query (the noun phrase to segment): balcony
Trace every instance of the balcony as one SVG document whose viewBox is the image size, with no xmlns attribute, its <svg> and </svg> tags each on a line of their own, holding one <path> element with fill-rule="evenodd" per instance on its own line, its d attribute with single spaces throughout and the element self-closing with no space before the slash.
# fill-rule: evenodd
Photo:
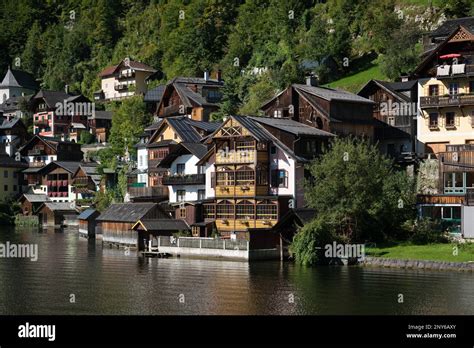
<svg viewBox="0 0 474 348">
<path fill-rule="evenodd" d="M 36 167 L 34 168 L 43 167 L 47 164 L 45 162 L 41 161 L 33 161 L 35 162 L 30 162 L 29 165 L 31 167 Z"/>
<path fill-rule="evenodd" d="M 165 187 L 160 187 L 156 186 L 158 187 L 129 187 L 128 189 L 128 193 L 131 199 L 136 198 L 164 198 L 168 196 L 168 189 Z"/>
<path fill-rule="evenodd" d="M 420 97 L 420 108 L 432 108 L 458 106 L 467 106 L 474 105 L 474 93 L 469 95 L 461 95 L 439 96 L 434 96 Z"/>
<path fill-rule="evenodd" d="M 45 150 L 43 149 L 32 149 L 27 152 L 28 156 L 45 156 L 46 154 Z"/>
<path fill-rule="evenodd" d="M 120 79 L 125 79 L 135 77 L 135 71 L 125 70 L 124 71 L 120 71 L 118 77 Z"/>
<path fill-rule="evenodd" d="M 122 92 L 125 91 L 127 91 L 129 87 L 127 84 L 118 84 L 114 86 L 114 90 Z"/>
<path fill-rule="evenodd" d="M 249 163 L 254 163 L 256 158 L 256 150 L 236 151 L 233 150 L 229 151 L 218 151 L 216 154 L 216 164 L 228 164 Z"/>
<path fill-rule="evenodd" d="M 163 178 L 163 185 L 204 185 L 205 183 L 205 174 L 193 174 L 189 175 L 185 175 L 165 176 Z"/>
</svg>

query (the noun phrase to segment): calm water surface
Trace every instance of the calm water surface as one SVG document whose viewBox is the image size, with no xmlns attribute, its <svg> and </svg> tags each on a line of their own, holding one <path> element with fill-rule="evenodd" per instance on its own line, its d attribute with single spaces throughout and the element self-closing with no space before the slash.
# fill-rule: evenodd
<svg viewBox="0 0 474 348">
<path fill-rule="evenodd" d="M 138 256 L 133 252 L 126 256 L 124 251 L 102 246 L 101 241 L 88 241 L 79 237 L 75 231 L 56 232 L 52 231 L 40 233 L 36 230 L 12 230 L 0 226 L 0 243 L 38 243 L 39 261 L 33 262 L 28 259 L 0 259 L 0 314 L 238 314 L 465 314 L 474 314 L 474 275 L 466 273 L 402 270 L 353 267 L 333 267 L 303 268 L 290 263 L 271 262 L 257 262 L 250 264 L 241 262 L 187 259 L 149 259 Z M 404 304 L 399 304 L 397 300 L 400 293 L 404 294 Z M 71 293 L 75 295 L 76 303 L 69 303 Z"/>
</svg>

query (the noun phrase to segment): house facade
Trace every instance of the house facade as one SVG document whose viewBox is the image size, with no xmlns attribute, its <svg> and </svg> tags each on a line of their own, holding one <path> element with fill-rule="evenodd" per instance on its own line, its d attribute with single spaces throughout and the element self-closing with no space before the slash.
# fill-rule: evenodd
<svg viewBox="0 0 474 348">
<path fill-rule="evenodd" d="M 437 156 L 441 153 L 445 152 L 448 145 L 474 144 L 474 30 L 470 27 L 459 26 L 430 52 L 416 69 L 413 75 L 418 79 L 419 115 L 417 124 L 418 152 Z"/>
<path fill-rule="evenodd" d="M 7 118 L 9 119 L 0 120 L 0 139 L 0 143 L 4 148 L 5 152 L 12 157 L 16 157 L 16 154 L 20 147 L 25 144 L 28 138 L 28 133 L 26 128 L 23 122 L 18 118 Z"/>
<path fill-rule="evenodd" d="M 5 103 L 8 99 L 18 97 L 34 94 L 39 90 L 39 86 L 32 75 L 24 71 L 12 69 L 9 67 L 0 85 L 0 104 Z"/>
<path fill-rule="evenodd" d="M 306 84 L 293 84 L 262 105 L 261 109 L 267 117 L 292 119 L 303 124 L 317 128 L 321 130 L 343 136 L 352 135 L 374 139 L 374 130 L 373 109 L 375 103 L 370 100 L 354 94 L 344 91 L 318 86 L 314 78 L 308 77 Z"/>
<path fill-rule="evenodd" d="M 157 71 L 149 66 L 143 63 L 126 58 L 116 65 L 107 67 L 98 74 L 101 79 L 101 90 L 94 92 L 94 99 L 97 101 L 103 101 L 118 100 L 135 95 L 144 95 L 147 91 L 147 86 L 146 79 Z"/>
<path fill-rule="evenodd" d="M 0 201 L 10 197 L 15 197 L 22 193 L 22 178 L 21 171 L 28 166 L 25 162 L 16 160 L 8 155 L 4 153 L 0 153 Z"/>
</svg>

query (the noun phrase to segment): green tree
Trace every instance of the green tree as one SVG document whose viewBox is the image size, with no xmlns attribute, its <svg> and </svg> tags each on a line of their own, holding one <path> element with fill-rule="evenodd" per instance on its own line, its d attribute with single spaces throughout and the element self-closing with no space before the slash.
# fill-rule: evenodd
<svg viewBox="0 0 474 348">
<path fill-rule="evenodd" d="M 391 160 L 381 155 L 376 146 L 372 145 L 367 141 L 353 138 L 345 138 L 335 140 L 319 159 L 316 160 L 307 168 L 313 177 L 306 187 L 305 194 L 307 204 L 316 210 L 317 215 L 323 215 L 327 220 L 336 222 L 335 232 L 340 236 L 351 242 L 378 241 L 398 237 L 402 232 L 400 226 L 407 220 L 413 217 L 416 212 L 415 207 L 414 180 L 405 173 L 394 170 Z"/>
</svg>

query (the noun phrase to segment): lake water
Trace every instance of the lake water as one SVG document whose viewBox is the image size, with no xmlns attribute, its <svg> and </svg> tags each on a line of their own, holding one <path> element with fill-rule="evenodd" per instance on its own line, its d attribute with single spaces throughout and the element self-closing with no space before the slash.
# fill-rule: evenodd
<svg viewBox="0 0 474 348">
<path fill-rule="evenodd" d="M 275 314 L 279 315 L 336 314 L 474 314 L 474 276 L 470 273 L 354 267 L 328 267 L 304 268 L 288 262 L 266 261 L 248 264 L 243 262 L 189 259 L 184 258 L 152 259 L 143 258 L 132 251 L 128 256 L 123 250 L 102 246 L 101 241 L 89 241 L 79 237 L 76 231 L 55 232 L 51 231 L 40 233 L 36 230 L 16 230 L 0 227 L 0 243 L 37 243 L 39 255 L 36 263 L 26 259 L 0 258 L 0 314 L 147 314 Z M 398 303 L 399 294 L 403 294 L 404 303 Z"/>
</svg>

